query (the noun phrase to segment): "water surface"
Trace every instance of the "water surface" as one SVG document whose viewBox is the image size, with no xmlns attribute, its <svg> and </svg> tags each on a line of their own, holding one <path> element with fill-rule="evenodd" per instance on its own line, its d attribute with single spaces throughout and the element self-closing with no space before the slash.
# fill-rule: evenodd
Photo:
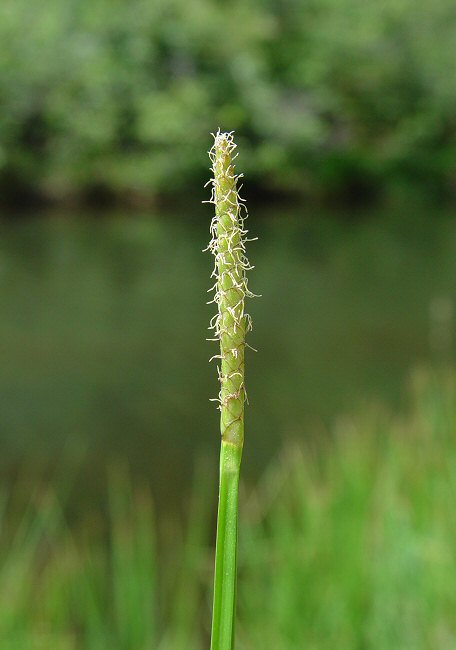
<svg viewBox="0 0 456 650">
<path fill-rule="evenodd" d="M 216 352 L 215 344 L 204 341 L 213 307 L 206 304 L 212 260 L 201 252 L 208 240 L 208 213 L 204 209 L 196 216 L 143 214 L 129 216 L 55 215 L 3 220 L 0 224 L 0 422 L 3 477 L 14 471 L 50 475 L 68 488 L 72 502 L 83 509 L 102 493 L 107 465 L 127 462 L 135 475 L 147 477 L 160 504 L 175 505 L 187 487 L 196 457 L 203 455 L 218 459 L 218 414 L 209 398 L 217 394 L 216 368 L 207 361 Z M 402 407 L 405 379 L 416 364 L 440 363 L 452 359 L 453 303 L 456 293 L 456 222 L 451 214 L 422 209 L 358 214 L 354 220 L 342 215 L 297 210 L 253 210 L 249 226 L 260 240 L 250 245 L 250 258 L 256 268 L 251 274 L 250 287 L 263 296 L 248 305 L 255 324 L 249 342 L 260 351 L 247 354 L 248 407 L 244 475 L 254 477 L 287 439 L 322 435 L 340 412 L 348 412 L 371 399 L 380 399 L 394 408 Z"/>
</svg>

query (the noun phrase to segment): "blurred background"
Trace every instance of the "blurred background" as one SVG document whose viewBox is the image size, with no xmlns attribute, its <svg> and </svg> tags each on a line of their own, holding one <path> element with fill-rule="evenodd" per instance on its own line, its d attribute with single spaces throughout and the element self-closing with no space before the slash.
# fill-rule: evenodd
<svg viewBox="0 0 456 650">
<path fill-rule="evenodd" d="M 456 557 L 454 553 L 456 470 L 454 349 L 456 278 L 456 9 L 451 0 L 362 2 L 358 0 L 217 1 L 151 0 L 3 0 L 0 7 L 0 468 L 0 641 L 6 649 L 104 650 L 199 649 L 208 645 L 219 442 L 217 410 L 209 400 L 218 391 L 215 365 L 207 364 L 217 345 L 205 341 L 213 307 L 206 304 L 213 259 L 205 252 L 213 207 L 207 206 L 211 131 L 235 129 L 250 215 L 248 227 L 258 241 L 250 245 L 251 288 L 263 296 L 248 305 L 254 324 L 247 361 L 248 394 L 240 550 L 239 649 L 391 649 L 456 648 Z"/>
</svg>

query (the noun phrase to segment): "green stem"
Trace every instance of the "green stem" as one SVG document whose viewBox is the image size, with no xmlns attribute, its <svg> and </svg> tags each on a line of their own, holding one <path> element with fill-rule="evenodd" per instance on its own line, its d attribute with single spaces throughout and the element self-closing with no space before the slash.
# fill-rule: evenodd
<svg viewBox="0 0 456 650">
<path fill-rule="evenodd" d="M 238 491 L 240 468 L 244 435 L 244 405 L 246 397 L 244 381 L 244 357 L 246 332 L 250 329 L 250 318 L 244 313 L 244 299 L 253 295 L 247 288 L 246 271 L 251 268 L 245 254 L 245 247 L 247 231 L 244 226 L 245 213 L 239 197 L 234 163 L 236 146 L 232 134 L 217 131 L 210 154 L 213 173 L 211 202 L 215 204 L 215 215 L 211 224 L 212 239 L 208 247 L 215 257 L 215 265 L 212 277 L 216 278 L 214 301 L 218 307 L 218 312 L 210 324 L 220 342 L 220 365 L 218 369 L 220 384 L 219 402 L 221 439 L 220 478 L 218 513 L 211 650 L 233 650 L 236 595 Z"/>
<path fill-rule="evenodd" d="M 242 453 L 242 448 L 229 442 L 222 441 L 220 459 L 220 479 L 217 530 L 213 612 L 212 625 L 211 650 L 234 650 L 234 632 L 236 597 L 237 553 L 238 486 Z"/>
</svg>

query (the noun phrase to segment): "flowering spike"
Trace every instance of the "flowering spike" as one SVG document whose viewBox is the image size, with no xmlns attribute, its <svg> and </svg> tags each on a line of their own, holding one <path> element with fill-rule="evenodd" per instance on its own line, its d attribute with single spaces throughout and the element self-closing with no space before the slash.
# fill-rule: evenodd
<svg viewBox="0 0 456 650">
<path fill-rule="evenodd" d="M 245 333 L 251 328 L 251 319 L 244 311 L 244 299 L 253 295 L 248 289 L 246 271 L 251 268 L 245 254 L 245 246 L 247 231 L 244 224 L 247 213 L 245 206 L 238 194 L 237 182 L 241 175 L 236 175 L 234 164 L 236 146 L 232 133 L 223 133 L 219 131 L 214 136 L 214 145 L 209 153 L 213 170 L 211 203 L 215 203 L 215 213 L 210 229 L 212 237 L 208 248 L 215 256 L 215 267 L 212 275 L 216 278 L 214 301 L 218 307 L 218 313 L 211 322 L 216 337 L 220 342 L 220 355 L 221 365 L 218 371 L 220 383 L 219 406 L 221 413 L 221 430 L 222 440 L 242 448 L 244 433 L 244 404 L 246 397 L 244 378 Z"/>
</svg>

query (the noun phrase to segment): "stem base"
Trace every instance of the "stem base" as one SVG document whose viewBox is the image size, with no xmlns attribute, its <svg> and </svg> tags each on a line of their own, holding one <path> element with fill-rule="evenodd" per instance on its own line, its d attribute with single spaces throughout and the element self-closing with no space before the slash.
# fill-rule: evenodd
<svg viewBox="0 0 456 650">
<path fill-rule="evenodd" d="M 238 496 L 239 477 L 242 453 L 242 448 L 222 439 L 220 458 L 220 480 L 217 527 L 213 612 L 212 623 L 211 650 L 234 650 L 234 631 L 236 600 L 237 550 Z"/>
</svg>

